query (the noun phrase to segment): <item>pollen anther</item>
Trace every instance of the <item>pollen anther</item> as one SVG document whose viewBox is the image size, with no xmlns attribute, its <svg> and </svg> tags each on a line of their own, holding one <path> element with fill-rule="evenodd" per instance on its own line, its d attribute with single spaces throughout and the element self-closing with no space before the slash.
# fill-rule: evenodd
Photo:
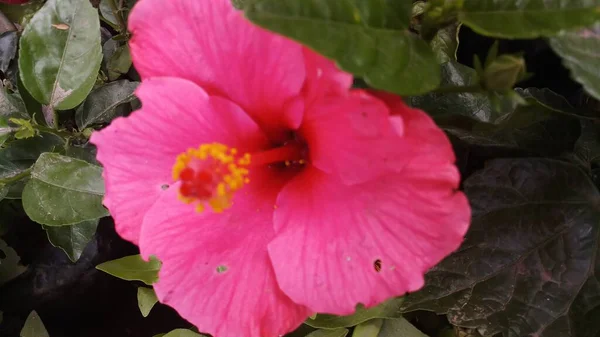
<svg viewBox="0 0 600 337">
<path fill-rule="evenodd" d="M 179 199 L 186 204 L 196 204 L 196 211 L 203 212 L 208 205 L 217 213 L 221 212 L 231 206 L 233 197 L 236 192 L 249 182 L 248 176 L 249 172 L 248 167 L 251 161 L 251 154 L 238 155 L 238 150 L 219 143 L 201 144 L 199 148 L 192 148 L 178 156 L 173 167 L 173 180 L 181 182 L 179 193 Z"/>
</svg>

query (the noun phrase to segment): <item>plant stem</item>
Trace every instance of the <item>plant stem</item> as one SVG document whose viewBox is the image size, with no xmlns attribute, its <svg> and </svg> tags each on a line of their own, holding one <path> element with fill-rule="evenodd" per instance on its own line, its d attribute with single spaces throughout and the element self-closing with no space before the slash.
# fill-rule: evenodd
<svg viewBox="0 0 600 337">
<path fill-rule="evenodd" d="M 479 85 L 469 85 L 467 86 L 446 86 L 440 87 L 432 91 L 432 93 L 438 93 L 442 94 L 447 93 L 480 93 L 486 91 Z"/>
<path fill-rule="evenodd" d="M 117 4 L 116 0 L 108 0 L 109 4 L 110 5 L 114 15 L 119 25 L 121 33 L 126 33 L 127 31 L 127 26 L 124 20 L 119 7 Z"/>
<path fill-rule="evenodd" d="M 41 132 L 50 133 L 65 139 L 73 137 L 73 134 L 67 131 L 58 130 L 56 129 L 36 124 L 33 124 L 33 128 L 38 131 Z"/>
<path fill-rule="evenodd" d="M 30 167 L 22 172 L 14 176 L 8 178 L 0 179 L 0 184 L 6 184 L 18 181 L 30 175 L 32 170 Z"/>
</svg>

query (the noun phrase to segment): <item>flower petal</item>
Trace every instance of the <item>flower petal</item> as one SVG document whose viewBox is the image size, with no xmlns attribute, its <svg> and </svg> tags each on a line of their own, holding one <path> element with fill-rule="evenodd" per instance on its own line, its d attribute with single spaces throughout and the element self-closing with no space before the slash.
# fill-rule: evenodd
<svg viewBox="0 0 600 337">
<path fill-rule="evenodd" d="M 431 167 L 430 171 L 442 172 L 438 179 L 433 174 L 416 172 L 387 175 L 374 181 L 358 185 L 347 186 L 336 177 L 313 168 L 307 170 L 287 185 L 279 196 L 277 209 L 274 216 L 277 236 L 269 245 L 269 252 L 280 287 L 295 302 L 306 306 L 316 312 L 344 315 L 352 313 L 359 302 L 369 307 L 389 298 L 422 288 L 424 273 L 459 246 L 468 227 L 470 216 L 468 201 L 462 193 L 453 191 L 458 179 L 458 171 L 449 163 L 443 167 Z"/>
<path fill-rule="evenodd" d="M 158 284 L 153 285 L 159 300 L 171 306 L 200 330 L 216 337 L 278 337 L 296 328 L 310 315 L 306 308 L 291 301 L 278 287 L 267 252 L 267 245 L 274 235 L 272 220 L 275 198 L 284 180 L 273 176 L 269 172 L 252 170 L 250 183 L 235 195 L 233 206 L 222 213 L 207 212 L 197 213 L 193 207 L 178 201 L 175 190 L 166 193 L 145 216 L 140 243 L 141 253 L 146 258 L 153 254 L 162 261 Z"/>
<path fill-rule="evenodd" d="M 310 149 L 310 158 L 313 165 L 325 172 L 337 175 L 346 183 L 353 184 L 367 181 L 403 166 L 404 158 L 398 155 L 401 138 L 394 128 L 389 118 L 389 109 L 383 102 L 367 94 L 363 91 L 354 90 L 345 95 L 331 96 L 316 102 L 306 113 L 300 132 L 307 142 Z"/>
<path fill-rule="evenodd" d="M 177 156 L 189 148 L 196 147 L 203 143 L 219 142 L 243 149 L 263 146 L 266 140 L 254 122 L 237 106 L 222 98 L 208 96 L 200 87 L 186 80 L 173 78 L 157 78 L 143 81 L 135 93 L 141 100 L 144 106 L 129 117 L 115 119 L 109 127 L 93 134 L 91 140 L 98 148 L 98 160 L 103 164 L 106 189 L 104 204 L 110 211 L 115 220 L 117 230 L 121 236 L 137 244 L 141 224 L 144 214 L 171 182 L 172 167 Z"/>
<path fill-rule="evenodd" d="M 337 68 L 334 62 L 304 46 L 303 51 L 306 69 L 306 80 L 304 85 L 303 92 L 309 104 L 320 98 L 335 95 L 345 94 L 351 87 L 353 80 L 353 76 Z"/>
<path fill-rule="evenodd" d="M 287 101 L 300 93 L 305 77 L 302 47 L 297 43 L 262 29 L 252 24 L 233 8 L 229 0 L 144 0 L 137 4 L 129 17 L 129 27 L 133 34 L 130 43 L 133 61 L 143 79 L 159 76 L 169 76 L 185 78 L 200 84 L 209 94 L 226 96 L 244 109 L 266 130 L 283 126 L 290 127 L 299 117 L 292 114 L 302 114 L 302 109 L 283 109 Z"/>
</svg>

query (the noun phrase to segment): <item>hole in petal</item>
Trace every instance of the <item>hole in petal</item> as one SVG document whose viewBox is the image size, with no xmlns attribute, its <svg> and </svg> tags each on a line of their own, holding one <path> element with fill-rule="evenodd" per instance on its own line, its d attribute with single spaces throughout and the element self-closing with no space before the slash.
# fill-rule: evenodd
<svg viewBox="0 0 600 337">
<path fill-rule="evenodd" d="M 221 274 L 226 272 L 228 270 L 227 266 L 223 265 L 221 265 L 216 268 L 217 273 Z"/>
<path fill-rule="evenodd" d="M 381 271 L 382 263 L 380 259 L 376 259 L 378 260 L 375 260 L 373 265 L 376 272 L 380 272 Z"/>
<path fill-rule="evenodd" d="M 161 187 L 162 190 L 166 190 L 169 189 L 170 186 L 167 184 L 163 184 Z"/>
</svg>

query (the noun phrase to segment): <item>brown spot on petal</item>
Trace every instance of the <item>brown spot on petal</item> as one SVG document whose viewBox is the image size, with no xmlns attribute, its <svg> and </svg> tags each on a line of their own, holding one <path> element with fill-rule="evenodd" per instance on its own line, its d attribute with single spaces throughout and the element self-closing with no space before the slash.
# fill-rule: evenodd
<svg viewBox="0 0 600 337">
<path fill-rule="evenodd" d="M 374 264 L 374 268 L 376 272 L 380 272 L 382 267 L 382 261 L 380 259 L 376 259 L 378 260 L 375 260 L 373 266 Z"/>
</svg>

